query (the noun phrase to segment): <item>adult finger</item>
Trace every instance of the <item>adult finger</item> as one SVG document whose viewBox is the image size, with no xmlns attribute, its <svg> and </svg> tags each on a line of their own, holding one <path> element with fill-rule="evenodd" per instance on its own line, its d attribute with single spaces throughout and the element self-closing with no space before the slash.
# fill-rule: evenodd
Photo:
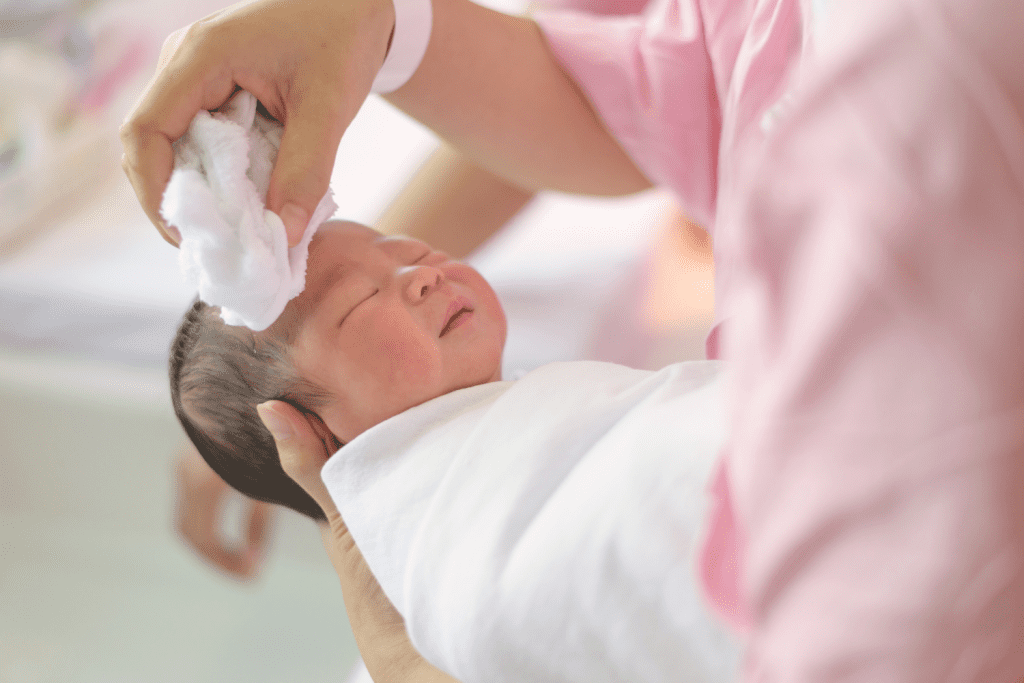
<svg viewBox="0 0 1024 683">
<path fill-rule="evenodd" d="M 180 233 L 172 226 L 167 226 L 153 205 L 152 191 L 142 175 L 136 171 L 136 165 L 129 161 L 129 148 L 137 155 L 136 147 L 143 142 L 137 139 L 129 130 L 128 125 L 139 106 L 138 103 L 125 120 L 120 132 L 124 151 L 122 155 L 122 168 L 136 192 L 143 210 L 165 240 L 174 246 L 180 244 Z M 151 79 L 144 92 L 150 91 L 185 37 L 187 27 L 173 32 L 164 40 L 158 60 L 156 72 Z"/>
<path fill-rule="evenodd" d="M 291 405 L 280 401 L 269 401 L 256 407 L 264 424 L 274 437 L 283 469 L 294 480 L 314 499 L 324 512 L 328 524 L 321 524 L 322 537 L 326 551 L 341 580 L 343 590 L 353 595 L 364 593 L 367 587 L 377 585 L 319 475 L 329 455 L 329 450 L 323 439 L 305 417 Z"/>
<path fill-rule="evenodd" d="M 158 73 L 165 68 L 176 51 L 183 41 L 187 32 L 189 27 L 185 26 L 172 32 L 163 42 L 158 59 L 156 72 Z"/>
<path fill-rule="evenodd" d="M 173 167 L 172 142 L 184 134 L 196 113 L 203 109 L 214 109 L 222 105 L 234 93 L 235 85 L 228 69 L 217 66 L 228 62 L 227 58 L 208 37 L 209 29 L 201 21 L 166 42 L 163 57 L 167 61 L 154 77 L 119 131 L 123 147 L 122 165 L 147 216 L 168 242 L 176 245 L 181 240 L 176 230 L 165 224 L 159 210 L 165 188 Z"/>
<path fill-rule="evenodd" d="M 281 401 L 269 401 L 257 406 L 257 411 L 264 424 L 275 439 L 281 464 L 284 471 L 306 491 L 321 508 L 333 529 L 341 523 L 341 517 L 320 476 L 320 472 L 330 455 L 323 440 L 299 411 L 289 404 Z"/>
<path fill-rule="evenodd" d="M 315 86 L 305 88 L 298 86 L 298 90 L 286 104 L 283 134 L 268 193 L 267 207 L 280 216 L 285 226 L 289 245 L 294 246 L 301 240 L 312 214 L 328 189 L 338 148 L 343 133 L 354 116 L 356 111 L 348 112 L 330 95 L 337 89 Z"/>
<path fill-rule="evenodd" d="M 257 407 L 260 417 L 275 439 L 283 468 L 322 508 L 329 523 L 320 527 L 324 546 L 339 578 L 346 609 L 357 645 L 370 671 L 382 672 L 375 679 L 380 680 L 385 677 L 395 680 L 434 680 L 457 683 L 430 666 L 430 679 L 418 675 L 428 665 L 411 644 L 402 618 L 377 581 L 340 516 L 320 477 L 320 472 L 329 455 L 326 443 L 313 427 L 294 407 L 279 401 L 270 401 Z"/>
<path fill-rule="evenodd" d="M 306 18 L 304 25 L 313 29 L 317 40 L 306 41 L 308 68 L 293 71 L 282 92 L 280 116 L 275 114 L 285 128 L 268 191 L 267 207 L 280 215 L 285 225 L 290 246 L 300 242 L 310 217 L 327 190 L 341 137 L 370 93 L 371 85 L 384 60 L 393 24 L 393 13 L 373 9 L 374 3 L 364 1 L 356 3 L 335 3 L 342 10 Z"/>
<path fill-rule="evenodd" d="M 274 437 L 282 467 L 286 473 L 310 495 L 323 511 L 328 523 L 321 525 L 323 542 L 329 558 L 339 577 L 347 606 L 350 601 L 365 602 L 368 588 L 377 585 L 366 565 L 321 478 L 320 473 L 330 454 L 324 438 L 297 409 L 282 401 L 269 401 L 256 407 L 264 424 Z"/>
</svg>

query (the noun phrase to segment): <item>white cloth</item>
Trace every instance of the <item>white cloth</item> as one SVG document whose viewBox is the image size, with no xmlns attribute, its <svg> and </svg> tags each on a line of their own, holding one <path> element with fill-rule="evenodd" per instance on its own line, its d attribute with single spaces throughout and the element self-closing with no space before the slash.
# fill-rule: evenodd
<svg viewBox="0 0 1024 683">
<path fill-rule="evenodd" d="M 464 682 L 609 682 L 731 681 L 738 667 L 739 645 L 703 604 L 695 573 L 697 544 L 705 509 L 705 486 L 724 436 L 721 363 L 684 362 L 654 373 L 594 361 L 547 364 L 515 382 L 496 382 L 463 389 L 422 404 L 368 430 L 331 456 L 321 476 L 375 576 L 406 622 L 413 644 L 429 661 Z"/>
<path fill-rule="evenodd" d="M 316 208 L 298 245 L 289 249 L 284 225 L 279 216 L 264 207 L 283 127 L 258 113 L 255 96 L 242 90 L 217 112 L 198 112 L 185 135 L 174 143 L 174 170 L 164 194 L 161 210 L 164 219 L 181 231 L 180 264 L 188 284 L 197 288 L 202 301 L 222 308 L 221 316 L 228 325 L 244 325 L 258 332 L 275 321 L 289 300 L 303 291 L 309 243 L 317 228 L 337 210 L 329 189 Z"/>
</svg>

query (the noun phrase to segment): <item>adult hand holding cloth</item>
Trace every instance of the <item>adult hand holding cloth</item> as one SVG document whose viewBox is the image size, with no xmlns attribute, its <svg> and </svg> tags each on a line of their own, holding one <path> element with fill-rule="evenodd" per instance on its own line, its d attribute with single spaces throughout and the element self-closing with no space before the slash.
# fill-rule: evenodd
<svg viewBox="0 0 1024 683">
<path fill-rule="evenodd" d="M 171 143 L 183 136 L 198 111 L 219 109 L 238 89 L 250 92 L 285 129 L 265 204 L 285 222 L 290 246 L 296 245 L 328 186 L 340 139 L 371 90 L 388 53 L 389 40 L 402 38 L 391 0 L 257 0 L 227 8 L 172 34 L 165 42 L 155 78 L 122 127 L 123 166 L 149 218 L 171 244 L 178 244 L 178 234 L 160 218 L 159 206 L 174 163 Z M 477 164 L 510 178 L 526 189 L 548 188 L 595 194 L 619 194 L 643 189 L 651 185 L 598 120 L 590 106 L 548 50 L 534 21 L 485 9 L 466 0 L 433 0 L 433 24 L 424 58 L 409 81 L 386 96 L 389 101 L 426 124 L 469 154 Z M 397 82 L 379 82 L 382 92 Z"/>
</svg>

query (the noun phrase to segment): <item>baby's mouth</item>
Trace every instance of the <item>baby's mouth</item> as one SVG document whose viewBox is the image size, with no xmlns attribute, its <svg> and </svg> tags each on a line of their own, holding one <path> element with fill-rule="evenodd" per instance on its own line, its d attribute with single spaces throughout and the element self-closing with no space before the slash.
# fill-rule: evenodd
<svg viewBox="0 0 1024 683">
<path fill-rule="evenodd" d="M 472 313 L 473 309 L 463 306 L 453 314 L 449 319 L 439 336 L 442 337 L 461 322 L 465 316 Z"/>
</svg>

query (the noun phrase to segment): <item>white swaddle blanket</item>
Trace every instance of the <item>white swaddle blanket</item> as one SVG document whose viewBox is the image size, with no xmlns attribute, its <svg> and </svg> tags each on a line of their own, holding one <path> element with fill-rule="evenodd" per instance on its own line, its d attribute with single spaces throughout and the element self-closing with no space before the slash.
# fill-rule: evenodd
<svg viewBox="0 0 1024 683">
<path fill-rule="evenodd" d="M 217 112 L 198 112 L 185 135 L 174 143 L 174 169 L 162 200 L 161 213 L 166 221 L 180 230 L 180 264 L 188 285 L 196 287 L 203 302 L 221 307 L 221 316 L 228 325 L 244 325 L 255 331 L 266 329 L 278 317 L 289 300 L 303 291 L 309 243 L 317 228 L 338 209 L 329 191 L 321 200 L 307 226 L 301 243 L 289 249 L 285 229 L 280 217 L 264 207 L 283 127 L 259 113 L 255 96 L 242 90 Z"/>
<path fill-rule="evenodd" d="M 738 668 L 739 644 L 703 603 L 696 575 L 696 552 L 706 504 L 706 484 L 724 438 L 721 363 L 681 363 L 653 373 L 593 361 L 549 364 L 514 382 L 496 382 L 463 389 L 422 404 L 363 433 L 331 457 L 322 470 L 323 480 L 374 574 L 406 622 L 413 643 L 428 660 L 465 683 L 614 682 L 731 681 Z"/>
</svg>

